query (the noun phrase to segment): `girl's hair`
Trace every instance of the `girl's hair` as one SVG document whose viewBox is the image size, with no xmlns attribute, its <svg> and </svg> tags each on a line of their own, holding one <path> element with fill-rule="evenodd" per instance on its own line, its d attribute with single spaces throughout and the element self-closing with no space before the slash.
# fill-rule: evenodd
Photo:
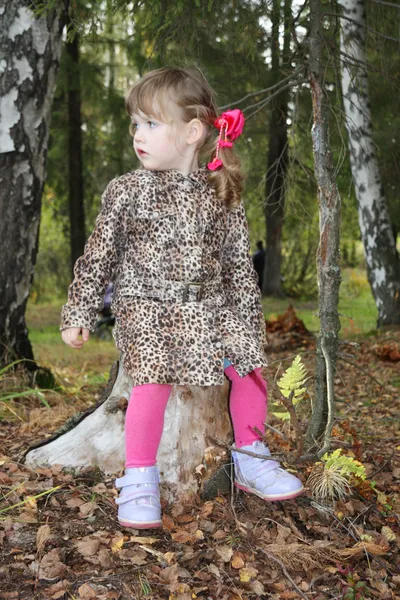
<svg viewBox="0 0 400 600">
<path fill-rule="evenodd" d="M 128 92 L 125 101 L 126 109 L 130 117 L 139 110 L 148 115 L 152 115 L 165 122 L 173 122 L 178 115 L 183 121 L 188 122 L 197 117 L 206 127 L 206 135 L 199 146 L 200 154 L 207 160 L 211 160 L 215 155 L 219 132 L 214 126 L 214 122 L 218 115 L 215 94 L 200 70 L 172 67 L 165 67 L 151 71 L 138 80 Z M 230 208 L 239 204 L 244 179 L 240 166 L 240 160 L 232 148 L 223 147 L 218 151 L 224 167 L 209 173 L 210 184 L 215 188 L 218 197 Z M 176 115 L 171 110 L 171 99 L 177 108 Z M 134 135 L 131 125 L 130 134 Z"/>
</svg>

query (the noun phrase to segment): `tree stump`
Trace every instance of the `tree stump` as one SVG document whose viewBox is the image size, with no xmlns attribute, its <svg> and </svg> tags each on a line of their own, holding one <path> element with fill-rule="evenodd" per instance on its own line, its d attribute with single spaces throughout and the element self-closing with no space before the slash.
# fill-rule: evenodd
<svg viewBox="0 0 400 600">
<path fill-rule="evenodd" d="M 201 493 L 207 497 L 229 487 L 229 478 L 223 466 L 228 457 L 225 450 L 212 444 L 211 437 L 228 444 L 231 440 L 231 427 L 227 401 L 229 384 L 227 380 L 223 386 L 204 387 L 174 386 L 166 409 L 164 427 L 157 462 L 160 471 L 162 496 L 169 501 L 184 501 L 196 493 Z M 124 428 L 125 412 L 132 386 L 121 362 L 113 366 L 108 385 L 98 405 L 69 423 L 62 432 L 30 449 L 25 456 L 26 464 L 34 468 L 58 464 L 67 469 L 79 470 L 89 467 L 97 467 L 107 474 L 118 474 L 124 468 Z"/>
</svg>

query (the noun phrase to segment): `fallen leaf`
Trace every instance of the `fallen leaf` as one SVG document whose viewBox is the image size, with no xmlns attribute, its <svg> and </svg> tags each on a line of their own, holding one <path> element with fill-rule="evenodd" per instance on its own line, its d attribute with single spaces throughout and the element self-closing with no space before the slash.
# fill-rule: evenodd
<svg viewBox="0 0 400 600">
<path fill-rule="evenodd" d="M 100 540 L 91 536 L 85 536 L 82 540 L 76 541 L 74 544 L 80 554 L 85 557 L 91 557 L 97 553 L 99 549 L 100 545 Z"/>
<path fill-rule="evenodd" d="M 220 572 L 218 568 L 215 564 L 212 563 L 208 565 L 208 571 L 212 574 L 217 578 L 220 578 Z"/>
<path fill-rule="evenodd" d="M 106 569 L 110 569 L 113 565 L 114 564 L 109 552 L 110 551 L 106 548 L 101 548 L 98 554 L 98 560 L 101 566 Z"/>
<path fill-rule="evenodd" d="M 40 553 L 43 549 L 44 548 L 46 543 L 51 536 L 51 531 L 49 525 L 45 524 L 45 525 L 40 526 L 38 530 L 37 529 L 36 540 L 36 547 L 38 552 Z"/>
<path fill-rule="evenodd" d="M 390 527 L 386 526 L 383 526 L 381 530 L 381 533 L 385 538 L 388 542 L 396 541 L 396 534 L 392 531 Z"/>
<path fill-rule="evenodd" d="M 176 553 L 174 552 L 166 552 L 163 556 L 164 560 L 169 564 L 170 564 L 175 561 Z"/>
<path fill-rule="evenodd" d="M 225 562 L 229 562 L 231 559 L 233 554 L 233 550 L 232 547 L 226 545 L 224 546 L 220 546 L 216 547 L 216 552 L 221 559 Z"/>
<path fill-rule="evenodd" d="M 388 502 L 386 494 L 381 491 L 377 490 L 377 502 L 380 504 L 384 505 Z"/>
<path fill-rule="evenodd" d="M 220 539 L 225 539 L 227 535 L 226 532 L 220 529 L 214 533 L 212 537 L 217 540 Z"/>
<path fill-rule="evenodd" d="M 265 594 L 265 590 L 263 585 L 260 581 L 256 580 L 250 582 L 248 588 L 249 586 L 249 589 L 258 595 L 260 595 L 260 596 Z"/>
<path fill-rule="evenodd" d="M 204 503 L 201 510 L 201 517 L 205 519 L 206 518 L 213 512 L 214 506 L 214 502 L 212 501 L 208 501 Z"/>
<path fill-rule="evenodd" d="M 55 548 L 43 556 L 39 566 L 39 572 L 38 576 L 40 580 L 50 581 L 56 579 L 63 576 L 66 572 L 67 568 L 65 564 L 61 562 L 60 553 L 58 549 Z"/>
<path fill-rule="evenodd" d="M 147 562 L 147 555 L 145 551 L 142 549 L 139 548 L 135 549 L 129 549 L 124 551 L 123 549 L 121 552 L 121 557 L 123 558 L 127 557 L 132 563 L 133 564 L 138 566 L 145 565 Z"/>
<path fill-rule="evenodd" d="M 79 506 L 79 510 L 80 516 L 84 517 L 85 518 L 92 515 L 94 511 L 98 508 L 98 504 L 94 502 L 88 502 Z"/>
<path fill-rule="evenodd" d="M 33 511 L 37 509 L 37 502 L 35 497 L 31 496 L 26 496 L 24 501 L 25 503 L 25 507 L 28 509 Z"/>
<path fill-rule="evenodd" d="M 118 552 L 122 549 L 124 541 L 124 537 L 122 533 L 119 532 L 112 538 L 111 543 L 111 550 L 114 554 Z"/>
<path fill-rule="evenodd" d="M 70 586 L 69 580 L 62 580 L 64 581 L 59 581 L 51 585 L 43 590 L 47 597 L 52 600 L 57 600 L 63 597 Z"/>
<path fill-rule="evenodd" d="M 131 542 L 143 544 L 150 544 L 150 545 L 160 541 L 160 538 L 142 536 L 144 537 L 138 536 L 131 536 L 130 539 Z"/>
<path fill-rule="evenodd" d="M 245 567 L 240 569 L 239 574 L 240 582 L 245 583 L 249 582 L 256 577 L 258 573 L 257 569 L 256 569 L 252 567 Z"/>
<path fill-rule="evenodd" d="M 191 534 L 185 530 L 181 529 L 176 532 L 171 534 L 171 536 L 172 540 L 181 543 L 186 543 L 192 540 L 192 534 Z"/>
<path fill-rule="evenodd" d="M 80 506 L 84 504 L 85 502 L 82 498 L 78 497 L 75 497 L 68 499 L 65 504 L 70 508 L 75 508 Z"/>
<path fill-rule="evenodd" d="M 241 556 L 237 553 L 236 552 L 233 556 L 231 563 L 231 566 L 235 569 L 241 569 L 243 568 L 245 563 L 244 562 Z"/>
<path fill-rule="evenodd" d="M 172 584 L 177 582 L 179 577 L 190 577 L 190 573 L 185 569 L 176 564 L 175 564 L 160 571 L 159 575 L 161 579 L 167 583 Z"/>
<path fill-rule="evenodd" d="M 96 590 L 89 584 L 87 583 L 83 583 L 78 589 L 79 597 L 83 600 L 91 600 L 97 598 L 98 595 Z"/>
<path fill-rule="evenodd" d="M 169 531 L 171 531 L 174 529 L 176 529 L 176 525 L 173 519 L 168 515 L 164 514 L 162 517 L 162 523 L 163 529 L 165 529 Z"/>
<path fill-rule="evenodd" d="M 177 517 L 177 521 L 179 524 L 183 524 L 192 522 L 194 520 L 194 516 L 193 516 L 189 514 L 184 514 Z"/>
</svg>

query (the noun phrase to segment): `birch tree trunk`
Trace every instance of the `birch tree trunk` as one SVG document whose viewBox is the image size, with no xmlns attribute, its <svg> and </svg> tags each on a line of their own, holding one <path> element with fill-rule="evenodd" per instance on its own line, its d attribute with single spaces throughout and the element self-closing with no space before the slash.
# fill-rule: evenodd
<svg viewBox="0 0 400 600">
<path fill-rule="evenodd" d="M 365 42 L 365 5 L 363 0 L 340 0 L 343 16 L 352 19 L 341 18 L 340 37 L 341 51 L 347 55 L 342 57 L 342 89 L 350 156 L 350 160 L 358 206 L 359 223 L 365 254 L 368 278 L 375 300 L 378 311 L 377 327 L 400 324 L 400 262 L 383 188 L 375 147 L 373 143 L 367 72 L 365 68 L 366 61 Z"/>
<path fill-rule="evenodd" d="M 312 133 L 315 175 L 318 187 L 319 217 L 320 238 L 317 254 L 317 268 L 319 292 L 319 307 L 320 329 L 317 342 L 316 379 L 316 396 L 311 419 L 307 434 L 307 445 L 312 448 L 325 432 L 325 443 L 329 440 L 333 416 L 333 374 L 336 362 L 340 324 L 338 313 L 338 302 L 340 282 L 339 252 L 340 230 L 340 198 L 332 167 L 332 158 L 330 150 L 327 111 L 327 102 L 323 84 L 323 33 L 321 0 L 310 0 L 309 71 L 313 110 L 313 120 Z"/>
<path fill-rule="evenodd" d="M 183 501 L 198 491 L 211 495 L 229 485 L 228 473 L 221 466 L 227 457 L 225 451 L 213 445 L 212 437 L 227 443 L 231 441 L 231 426 L 227 408 L 228 381 L 224 386 L 204 387 L 174 387 L 167 405 L 163 433 L 157 457 L 162 483 L 162 494 L 170 501 L 179 499 Z M 87 412 L 80 421 L 71 423 L 72 428 L 28 451 L 25 458 L 26 464 L 34 468 L 56 464 L 66 468 L 79 470 L 90 466 L 99 468 L 107 474 L 117 474 L 124 466 L 125 451 L 124 442 L 124 411 L 133 385 L 121 365 L 114 367 L 107 391 L 98 407 Z"/>
<path fill-rule="evenodd" d="M 24 0 L 0 1 L 1 26 L 0 31 L 0 212 L 0 239 L 2 243 L 2 257 L 0 263 L 0 365 L 15 357 L 34 359 L 25 321 L 25 309 L 31 286 L 38 247 L 38 236 L 41 207 L 41 199 L 44 181 L 51 106 L 55 87 L 61 49 L 61 37 L 62 31 L 61 14 L 64 4 L 60 5 L 59 9 L 37 18 Z M 33 364 L 28 362 L 27 367 Z"/>
</svg>

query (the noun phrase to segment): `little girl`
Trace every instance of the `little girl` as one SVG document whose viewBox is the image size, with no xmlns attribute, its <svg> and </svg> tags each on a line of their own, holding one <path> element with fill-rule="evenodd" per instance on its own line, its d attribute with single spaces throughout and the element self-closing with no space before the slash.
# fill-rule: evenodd
<svg viewBox="0 0 400 600">
<path fill-rule="evenodd" d="M 163 429 L 164 413 L 173 385 L 222 386 L 225 374 L 231 382 L 230 406 L 235 442 L 233 453 L 236 487 L 270 501 L 294 498 L 303 491 L 301 480 L 281 468 L 277 461 L 258 458 L 236 451 L 242 449 L 269 457 L 270 452 L 254 430 L 265 431 L 267 392 L 261 369 L 266 366 L 265 354 L 266 336 L 259 289 L 249 250 L 248 226 L 240 197 L 243 177 L 232 145 L 242 132 L 245 117 L 237 109 L 218 115 L 214 93 L 200 71 L 166 67 L 148 73 L 133 86 L 126 98 L 134 149 L 142 167 L 114 179 L 108 185 L 102 197 L 102 208 L 82 256 L 75 264 L 75 278 L 69 289 L 68 302 L 63 308 L 61 329 L 64 342 L 77 350 L 89 339 L 109 281 L 114 280 L 114 293 L 111 309 L 116 318 L 114 333 L 117 346 L 124 356 L 124 367 L 134 381 L 125 421 L 126 473 L 115 484 L 120 489 L 118 519 L 122 526 L 138 528 L 160 527 L 161 517 L 156 458 Z M 199 166 L 199 156 L 214 156 L 206 166 Z"/>
</svg>

